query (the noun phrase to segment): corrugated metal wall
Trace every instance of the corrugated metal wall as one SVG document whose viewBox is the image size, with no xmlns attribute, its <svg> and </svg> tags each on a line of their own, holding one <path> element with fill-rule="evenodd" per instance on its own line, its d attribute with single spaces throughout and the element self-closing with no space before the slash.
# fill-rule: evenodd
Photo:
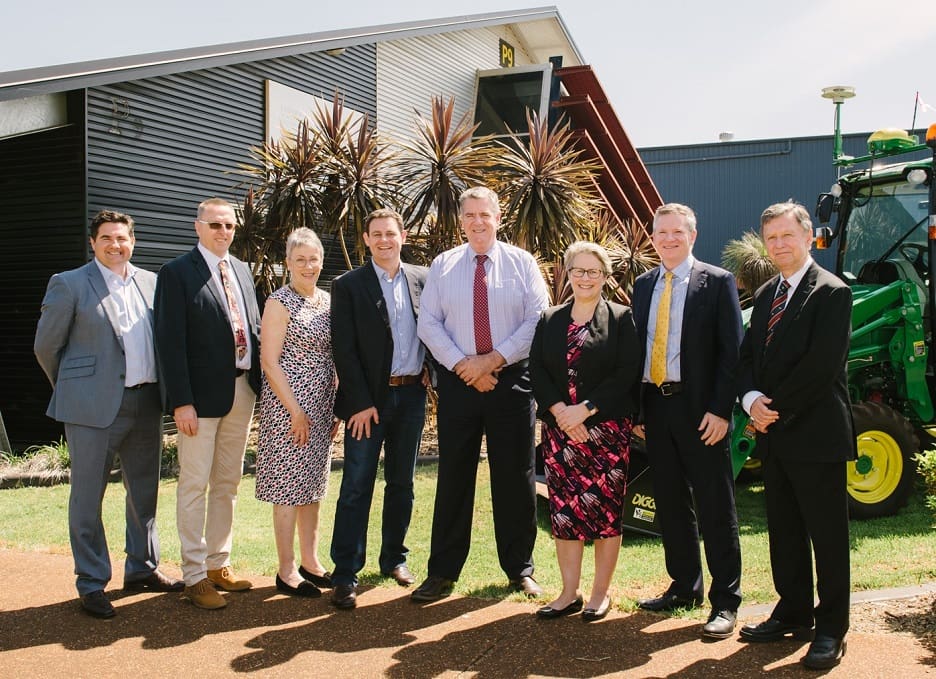
<svg viewBox="0 0 936 679">
<path fill-rule="evenodd" d="M 137 222 L 137 242 L 134 261 L 155 271 L 163 262 L 191 248 L 196 242 L 193 225 L 197 203 L 213 195 L 239 201 L 243 194 L 238 176 L 228 172 L 249 161 L 249 148 L 264 142 L 264 79 L 272 79 L 289 86 L 331 100 L 337 86 L 344 95 L 347 106 L 375 116 L 376 50 L 374 44 L 350 48 L 339 57 L 315 53 L 182 73 L 94 88 L 88 91 L 88 210 L 90 215 L 105 206 L 131 213 Z"/>
<path fill-rule="evenodd" d="M 0 297 L 0 407 L 9 437 L 18 450 L 25 444 L 56 441 L 63 432 L 61 426 L 44 415 L 52 390 L 34 357 L 32 346 L 42 298 L 49 279 L 53 273 L 79 266 L 86 261 L 87 227 L 84 217 L 84 183 L 83 124 L 79 113 L 69 126 L 0 141 L 0 183 L 5 202 L 0 213 L 0 287 L 3 293 Z"/>
<path fill-rule="evenodd" d="M 516 46 L 516 66 L 531 64 L 530 57 L 523 52 L 515 35 L 506 26 L 463 31 L 383 42 L 377 44 L 377 96 L 378 130 L 397 139 L 408 140 L 414 136 L 413 120 L 417 109 L 426 119 L 431 116 L 430 104 L 432 96 L 455 97 L 455 120 L 474 107 L 476 70 L 499 69 L 499 38 Z"/>
<path fill-rule="evenodd" d="M 646 148 L 639 151 L 665 202 L 681 202 L 689 205 L 697 212 L 699 233 L 694 249 L 696 257 L 714 263 L 720 263 L 722 249 L 728 240 L 739 237 L 745 231 L 759 229 L 759 215 L 770 204 L 791 199 L 801 203 L 812 213 L 819 194 L 828 190 L 839 174 L 832 164 L 833 141 L 830 136 L 804 138 L 729 142 L 687 146 Z M 844 136 L 844 153 L 855 156 L 865 154 L 868 133 Z M 834 268 L 832 251 L 814 251 L 813 256 L 823 267 Z"/>
</svg>

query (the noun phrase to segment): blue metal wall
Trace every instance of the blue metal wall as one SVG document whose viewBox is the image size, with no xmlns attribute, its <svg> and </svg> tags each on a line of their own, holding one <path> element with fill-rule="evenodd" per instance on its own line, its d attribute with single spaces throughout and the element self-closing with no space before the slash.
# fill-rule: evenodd
<svg viewBox="0 0 936 679">
<path fill-rule="evenodd" d="M 699 233 L 694 250 L 695 256 L 712 263 L 719 263 L 725 243 L 749 230 L 758 230 L 760 213 L 770 204 L 790 199 L 802 203 L 812 213 L 819 194 L 828 190 L 838 177 L 838 171 L 832 164 L 833 141 L 831 136 L 805 138 L 725 142 L 711 144 L 640 149 L 640 154 L 664 200 L 688 204 L 697 212 Z M 855 156 L 865 155 L 868 133 L 844 136 L 844 153 Z M 831 251 L 814 251 L 813 255 L 820 264 L 828 268 L 835 267 Z"/>
</svg>

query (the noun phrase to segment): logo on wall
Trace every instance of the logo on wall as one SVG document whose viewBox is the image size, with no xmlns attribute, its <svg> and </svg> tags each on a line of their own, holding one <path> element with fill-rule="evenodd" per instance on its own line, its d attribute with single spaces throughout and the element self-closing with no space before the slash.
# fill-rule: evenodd
<svg viewBox="0 0 936 679">
<path fill-rule="evenodd" d="M 502 39 L 499 39 L 499 62 L 501 67 L 506 68 L 511 68 L 515 66 L 515 48 L 511 45 Z"/>
<path fill-rule="evenodd" d="M 129 136 L 135 138 L 139 138 L 142 134 L 144 126 L 140 117 L 132 114 L 130 105 L 128 100 L 120 98 L 111 97 L 111 125 L 108 131 L 111 134 L 122 136 Z"/>
</svg>

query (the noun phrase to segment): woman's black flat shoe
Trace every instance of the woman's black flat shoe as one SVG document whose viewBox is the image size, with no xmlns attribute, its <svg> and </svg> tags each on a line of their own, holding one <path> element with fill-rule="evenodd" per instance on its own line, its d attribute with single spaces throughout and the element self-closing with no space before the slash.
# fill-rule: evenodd
<svg viewBox="0 0 936 679">
<path fill-rule="evenodd" d="M 560 609 L 554 608 L 548 605 L 540 608 L 536 611 L 536 616 L 543 619 L 553 619 L 577 613 L 583 608 L 583 599 L 579 597 L 565 607 Z"/>
<path fill-rule="evenodd" d="M 592 622 L 600 620 L 606 617 L 611 607 L 611 598 L 606 598 L 601 607 L 597 609 L 589 608 L 584 609 L 581 617 L 584 622 Z"/>
<path fill-rule="evenodd" d="M 307 581 L 320 588 L 324 588 L 329 589 L 333 588 L 332 576 L 330 572 L 326 572 L 322 575 L 317 575 L 310 572 L 300 566 L 298 569 L 299 574 Z"/>
<path fill-rule="evenodd" d="M 290 595 L 314 598 L 321 596 L 321 591 L 313 583 L 304 580 L 296 587 L 291 586 L 281 579 L 277 573 L 275 580 L 276 588 L 279 591 Z"/>
</svg>

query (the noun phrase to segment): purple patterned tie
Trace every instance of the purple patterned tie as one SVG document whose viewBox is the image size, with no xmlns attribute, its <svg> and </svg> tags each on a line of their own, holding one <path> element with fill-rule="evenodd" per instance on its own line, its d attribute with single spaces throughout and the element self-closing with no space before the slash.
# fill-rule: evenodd
<svg viewBox="0 0 936 679">
<path fill-rule="evenodd" d="M 476 351 L 479 356 L 493 351 L 492 339 L 489 314 L 487 282 L 484 264 L 487 259 L 487 255 L 480 254 L 476 255 L 477 263 L 474 277 L 473 294 L 473 314 Z"/>
<path fill-rule="evenodd" d="M 247 354 L 247 343 L 242 316 L 240 312 L 227 268 L 228 263 L 225 259 L 219 262 L 220 275 L 229 306 L 233 331 L 235 340 L 236 358 L 240 360 Z"/>
<path fill-rule="evenodd" d="M 779 285 L 776 296 L 773 301 L 770 312 L 765 340 L 765 347 L 769 345 L 773 339 L 775 328 L 782 317 L 787 302 L 788 292 L 790 285 L 785 279 Z"/>
</svg>

